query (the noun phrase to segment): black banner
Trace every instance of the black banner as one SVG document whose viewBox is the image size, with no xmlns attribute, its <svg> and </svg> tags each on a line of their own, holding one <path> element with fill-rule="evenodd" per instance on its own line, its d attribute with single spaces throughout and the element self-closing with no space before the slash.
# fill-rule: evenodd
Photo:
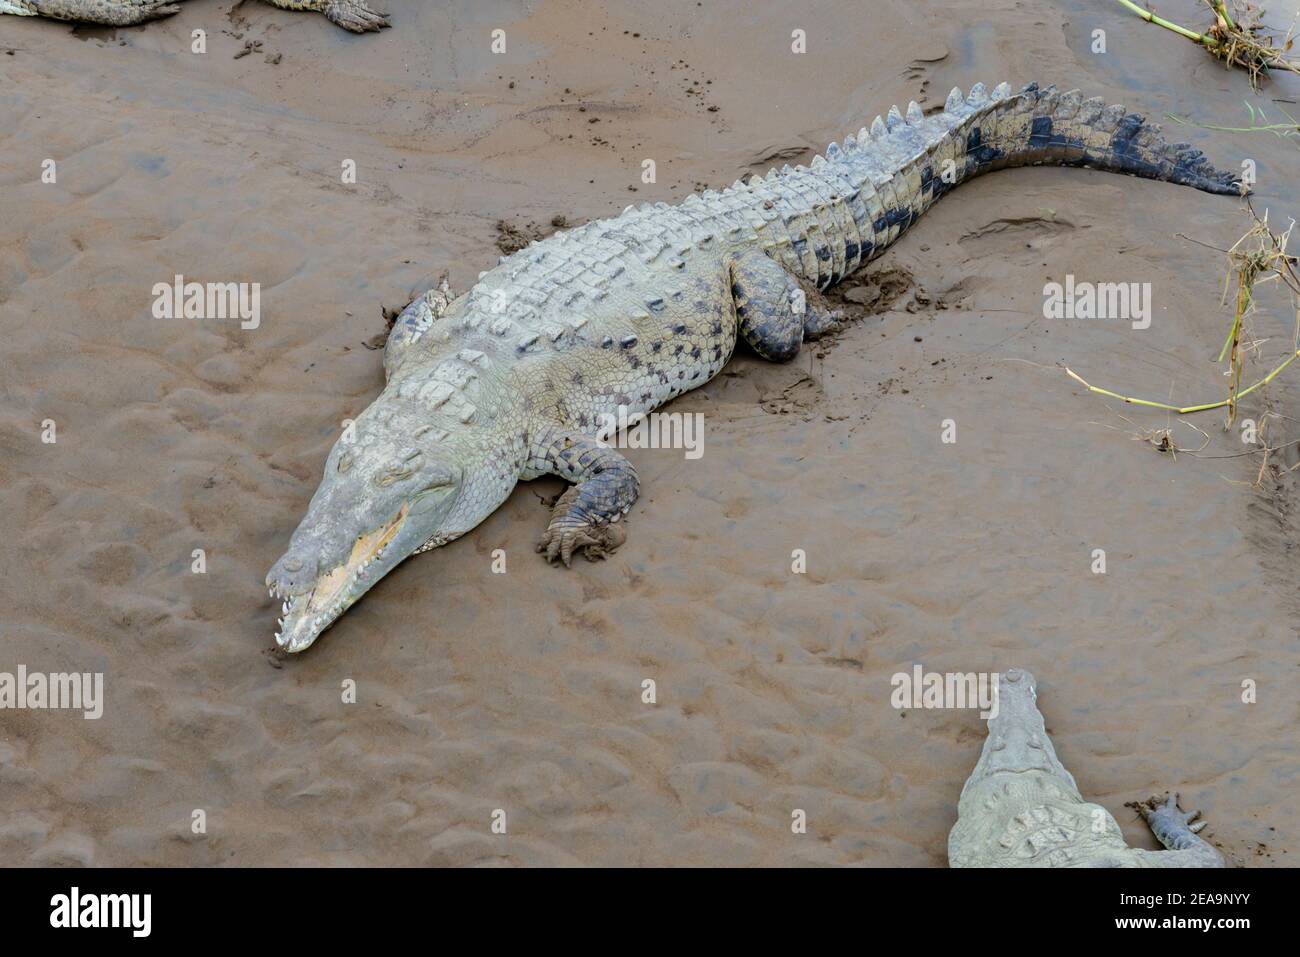
<svg viewBox="0 0 1300 957">
<path fill-rule="evenodd" d="M 686 925 L 735 938 L 769 942 L 769 935 L 784 930 L 800 933 L 839 922 L 859 936 L 876 931 L 955 934 L 1011 933 L 1030 941 L 1039 933 L 1066 940 L 1104 936 L 1184 940 L 1192 934 L 1229 942 L 1237 934 L 1284 927 L 1282 909 L 1291 906 L 1294 873 L 1274 870 L 1112 871 L 736 871 L 700 873 L 688 871 L 553 872 L 546 874 L 411 870 L 18 870 L 0 871 L 1 905 L 7 942 L 78 935 L 80 941 L 203 943 L 372 944 L 398 933 L 429 934 L 440 922 L 457 935 L 480 925 L 491 929 L 493 943 L 512 930 L 535 939 L 549 927 L 582 939 L 622 927 L 634 937 Z"/>
</svg>

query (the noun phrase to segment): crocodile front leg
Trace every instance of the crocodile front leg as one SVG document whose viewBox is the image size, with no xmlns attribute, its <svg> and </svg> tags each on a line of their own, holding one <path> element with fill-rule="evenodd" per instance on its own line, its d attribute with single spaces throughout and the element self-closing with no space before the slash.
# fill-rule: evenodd
<svg viewBox="0 0 1300 957">
<path fill-rule="evenodd" d="M 762 358 L 783 363 L 795 357 L 805 339 L 815 339 L 838 327 L 840 317 L 811 306 L 800 284 L 786 269 L 759 250 L 751 250 L 736 257 L 730 262 L 731 288 L 736 308 L 739 334 Z"/>
<path fill-rule="evenodd" d="M 417 296 L 407 305 L 396 319 L 386 342 L 383 361 L 386 376 L 390 377 L 407 353 L 409 347 L 419 340 L 432 325 L 445 314 L 454 298 L 446 274 L 443 274 L 438 285 Z"/>
<path fill-rule="evenodd" d="M 1158 866 L 1199 867 L 1224 867 L 1224 860 L 1217 850 L 1197 835 L 1207 825 L 1204 820 L 1192 824 L 1200 815 L 1199 811 L 1183 812 L 1178 805 L 1178 793 L 1167 793 L 1164 801 L 1155 795 L 1146 802 L 1129 805 L 1140 812 L 1156 837 L 1168 850 L 1164 852 L 1138 852 Z"/>
<path fill-rule="evenodd" d="M 556 429 L 539 438 L 525 472 L 526 478 L 551 473 L 575 484 L 556 501 L 548 528 L 537 545 L 537 551 L 545 553 L 548 563 L 560 559 L 568 568 L 575 550 L 582 550 L 590 561 L 603 558 L 626 541 L 626 534 L 618 522 L 636 500 L 639 490 L 639 479 L 633 466 L 618 452 L 585 435 Z"/>
</svg>

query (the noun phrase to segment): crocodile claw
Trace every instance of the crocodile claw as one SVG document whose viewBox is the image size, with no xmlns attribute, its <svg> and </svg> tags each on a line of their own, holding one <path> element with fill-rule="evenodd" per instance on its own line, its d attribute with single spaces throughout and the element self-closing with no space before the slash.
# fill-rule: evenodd
<svg viewBox="0 0 1300 957">
<path fill-rule="evenodd" d="M 587 523 L 572 525 L 566 523 L 550 525 L 537 545 L 537 551 L 545 553 L 548 563 L 553 563 L 558 557 L 566 567 L 571 567 L 573 553 L 580 549 L 589 561 L 603 559 L 626 541 L 626 533 L 620 524 L 601 524 L 595 525 Z"/>
</svg>

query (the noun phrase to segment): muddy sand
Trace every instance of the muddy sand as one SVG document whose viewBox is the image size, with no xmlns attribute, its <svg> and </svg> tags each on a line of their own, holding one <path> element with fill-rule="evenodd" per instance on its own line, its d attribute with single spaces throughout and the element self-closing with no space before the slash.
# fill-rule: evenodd
<svg viewBox="0 0 1300 957">
<path fill-rule="evenodd" d="M 0 16 L 0 507 L 6 530 L 0 670 L 104 672 L 104 715 L 11 709 L 0 714 L 0 862 L 47 864 L 943 865 L 959 793 L 986 732 L 974 710 L 894 710 L 892 674 L 1032 668 L 1055 746 L 1086 795 L 1114 813 L 1132 846 L 1157 846 L 1127 802 L 1170 787 L 1208 815 L 1211 839 L 1235 865 L 1286 865 L 1299 850 L 1294 445 L 1261 464 L 1214 412 L 1174 428 L 1176 459 L 1144 442 L 1168 417 L 1089 396 L 1059 365 L 1123 393 L 1193 402 L 1223 394 L 1217 356 L 1230 316 L 1217 302 L 1227 246 L 1250 225 L 1237 200 L 1101 172 L 1036 168 L 992 173 L 946 198 L 847 290 L 860 318 L 784 367 L 740 351 L 722 375 L 669 408 L 706 415 L 705 452 L 629 450 L 644 483 L 624 547 L 606 562 L 551 568 L 532 552 L 558 481 L 527 483 L 465 540 L 406 562 L 300 657 L 270 653 L 278 608 L 262 582 L 303 513 L 338 430 L 380 391 L 383 312 L 444 272 L 464 291 L 508 243 L 712 185 L 811 155 L 897 102 L 937 108 L 953 84 L 1050 81 L 1143 111 L 1242 127 L 1247 99 L 1273 116 L 1300 97 L 1295 76 L 1272 82 L 1260 96 L 1198 49 L 1107 4 L 954 0 L 786 3 L 468 2 L 386 1 L 395 28 L 363 37 L 263 4 L 196 0 L 168 20 L 119 31 Z M 1296 145 L 1273 136 L 1177 130 L 1227 169 L 1250 157 L 1260 171 L 1255 203 L 1281 225 L 1295 212 Z M 1042 318 L 1043 285 L 1064 278 L 1152 283 L 1153 323 Z M 260 282 L 261 323 L 153 318 L 151 287 L 178 274 L 199 281 Z M 1244 404 L 1247 418 L 1273 411 L 1276 441 L 1299 438 L 1300 375 L 1284 374 Z M 1292 312 L 1264 289 L 1252 381 L 1290 348 Z M 1160 12 L 1202 22 L 1192 0 Z M 791 30 L 807 31 L 808 54 L 790 54 Z M 791 809 L 807 811 L 808 834 L 791 834 Z M 207 30 L 207 54 L 190 53 L 191 30 Z M 508 811 L 508 835 L 489 831 L 496 808 Z M 657 705 L 641 703 L 643 679 L 657 682 Z M 641 182 L 642 159 L 656 159 L 657 183 Z M 506 552 L 508 574 L 491 574 L 493 549 Z M 791 574 L 792 550 L 807 553 L 807 574 Z M 494 28 L 506 30 L 507 53 L 490 52 Z M 1258 682 L 1257 703 L 1242 703 L 1243 680 Z M 44 159 L 56 160 L 57 182 L 40 182 Z M 1093 30 L 1106 30 L 1107 53 L 1091 52 Z"/>
</svg>

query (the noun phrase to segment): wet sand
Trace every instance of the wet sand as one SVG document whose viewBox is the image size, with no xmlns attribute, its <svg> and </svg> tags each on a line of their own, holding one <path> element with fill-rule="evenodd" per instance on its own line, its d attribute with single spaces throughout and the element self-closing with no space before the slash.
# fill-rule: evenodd
<svg viewBox="0 0 1300 957">
<path fill-rule="evenodd" d="M 999 172 L 964 186 L 928 213 L 870 273 L 911 276 L 889 303 L 783 367 L 740 352 L 720 377 L 670 406 L 706 414 L 705 455 L 630 450 L 643 482 L 625 546 L 607 562 L 552 569 L 532 552 L 558 481 L 522 484 L 499 512 L 459 543 L 407 561 L 300 657 L 269 654 L 278 609 L 261 582 L 303 513 L 339 428 L 381 390 L 382 310 L 447 269 L 458 291 L 496 261 L 501 232 L 585 221 L 810 156 L 897 102 L 937 108 L 953 84 L 1055 82 L 1154 115 L 1167 111 L 1233 127 L 1247 122 L 1242 100 L 1300 99 L 1294 76 L 1258 96 L 1200 51 L 1123 13 L 1082 3 L 873 2 L 869 17 L 853 3 L 670 3 L 652 16 L 635 3 L 387 3 L 394 29 L 354 38 L 317 16 L 198 0 L 169 20 L 117 31 L 0 17 L 0 511 L 7 524 L 0 669 L 104 671 L 105 715 L 12 710 L 0 713 L 0 863 L 101 864 L 943 865 L 959 793 L 986 732 L 975 711 L 896 711 L 889 703 L 894 672 L 1033 669 L 1050 734 L 1086 796 L 1110 809 L 1134 846 L 1157 846 L 1126 802 L 1171 788 L 1208 815 L 1211 839 L 1235 865 L 1285 865 L 1300 851 L 1297 742 L 1294 446 L 1254 489 L 1259 456 L 1170 458 L 1129 434 L 1167 427 L 1165 414 L 1110 405 L 1067 380 L 1058 363 L 1116 391 L 1191 402 L 1220 396 L 1222 256 L 1191 240 L 1226 247 L 1249 226 L 1236 200 L 1097 171 L 1042 169 Z M 1153 324 L 1041 318 L 1043 284 L 1069 274 L 1098 281 L 1151 281 Z M 262 325 L 152 318 L 150 288 L 179 274 L 198 281 L 261 282 Z M 1220 134 L 1177 131 L 1227 168 L 1249 155 L 1260 168 L 1256 204 L 1282 223 L 1295 212 L 1296 147 L 1274 137 Z M 1291 313 L 1267 293 L 1256 331 L 1269 336 L 1252 382 L 1290 343 Z M 1242 411 L 1295 414 L 1300 378 L 1285 374 Z M 1208 413 L 1206 457 L 1244 448 Z M 208 30 L 207 55 L 188 52 L 195 28 Z M 794 28 L 808 32 L 808 54 L 788 52 Z M 791 834 L 791 809 L 807 811 L 808 834 Z M 791 550 L 807 552 L 808 574 L 790 574 Z M 1095 27 L 1107 30 L 1108 54 L 1088 50 Z M 1258 704 L 1240 702 L 1242 680 L 1258 681 Z M 490 833 L 495 808 L 507 810 L 508 835 Z M 640 182 L 642 159 L 656 159 L 658 183 Z M 658 704 L 641 703 L 642 679 L 657 681 Z M 57 184 L 39 182 L 45 157 L 57 160 Z M 508 574 L 491 574 L 492 550 L 506 550 Z M 489 52 L 492 29 L 506 30 L 507 53 Z M 1091 573 L 1093 549 L 1106 549 L 1107 575 Z M 207 574 L 190 573 L 194 548 L 206 550 Z M 1279 419 L 1277 439 L 1300 438 L 1294 421 Z M 345 159 L 357 163 L 357 184 L 339 182 Z M 956 420 L 957 442 L 941 443 L 942 420 Z M 206 811 L 207 834 L 191 833 L 193 810 Z M 44 419 L 56 421 L 57 443 L 40 442 Z M 1206 440 L 1176 424 L 1179 447 Z"/>
</svg>

